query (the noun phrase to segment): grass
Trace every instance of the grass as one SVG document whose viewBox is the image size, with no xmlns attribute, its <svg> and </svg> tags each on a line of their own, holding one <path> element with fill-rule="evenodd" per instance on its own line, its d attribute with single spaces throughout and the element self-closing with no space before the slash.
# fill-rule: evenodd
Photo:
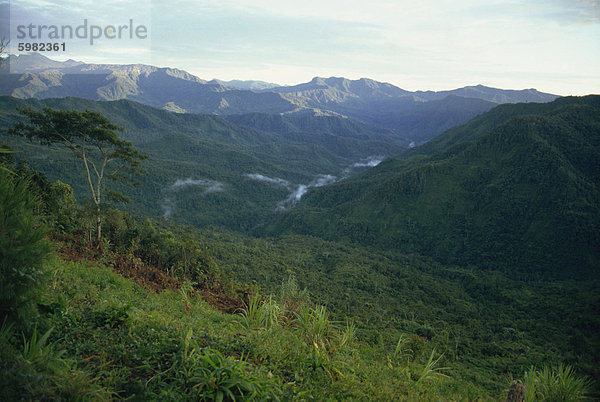
<svg viewBox="0 0 600 402">
<path fill-rule="evenodd" d="M 424 366 L 422 370 L 419 374 L 416 383 L 420 384 L 425 381 L 437 380 L 443 378 L 449 378 L 440 372 L 443 370 L 448 370 L 448 367 L 437 367 L 439 363 L 443 356 L 442 354 L 435 359 L 435 347 L 431 353 L 427 362 Z"/>
<path fill-rule="evenodd" d="M 503 398 L 463 379 L 452 370 L 445 370 L 445 354 L 438 355 L 430 342 L 418 336 L 405 334 L 390 348 L 386 342 L 372 344 L 365 341 L 361 331 L 351 319 L 343 325 L 333 321 L 327 308 L 312 303 L 305 293 L 285 280 L 275 297 L 252 296 L 243 310 L 237 314 L 222 314 L 188 289 L 154 293 L 104 267 L 89 263 L 69 263 L 54 259 L 48 266 L 52 279 L 41 299 L 44 313 L 38 327 L 21 341 L 9 323 L 0 327 L 0 340 L 3 345 L 1 368 L 12 378 L 38 378 L 35 382 L 12 381 L 1 383 L 5 399 L 85 399 L 104 400 L 117 399 L 170 400 L 326 400 L 330 399 L 371 400 L 457 400 L 466 395 L 472 399 Z M 285 317 L 291 310 L 298 310 L 294 320 Z M 28 361 L 46 362 L 29 365 Z"/>
<path fill-rule="evenodd" d="M 531 368 L 525 373 L 523 382 L 526 388 L 525 402 L 540 400 L 555 401 L 575 401 L 584 399 L 591 391 L 592 384 L 589 380 L 576 374 L 573 367 L 561 364 L 553 367 L 545 366 L 541 369 Z"/>
<path fill-rule="evenodd" d="M 169 291 L 153 293 L 103 267 L 81 263 L 67 263 L 57 260 L 49 267 L 53 273 L 52 284 L 42 299 L 49 312 L 45 319 L 46 328 L 56 328 L 28 340 L 30 353 L 35 357 L 51 347 L 65 352 L 52 358 L 66 360 L 58 380 L 52 382 L 52 395 L 87 395 L 94 398 L 169 399 L 183 400 L 196 399 L 218 400 L 249 399 L 373 399 L 386 400 L 402 398 L 417 394 L 436 395 L 436 384 L 429 390 L 411 390 L 410 383 L 396 370 L 390 370 L 384 362 L 376 359 L 377 351 L 356 337 L 356 326 L 351 321 L 340 327 L 332 322 L 326 307 L 305 305 L 301 310 L 297 322 L 287 322 L 275 298 L 255 295 L 241 314 L 228 315 L 218 312 L 195 294 Z M 30 389 L 28 396 L 33 399 L 49 394 L 39 389 Z M 84 385 L 75 390 L 74 378 Z M 6 327 L 0 334 L 10 333 Z"/>
<path fill-rule="evenodd" d="M 276 301 L 270 296 L 264 300 L 261 300 L 259 294 L 255 293 L 243 309 L 239 312 L 238 321 L 241 326 L 247 329 L 258 330 L 262 329 L 267 330 L 271 329 L 279 324 L 279 320 L 281 309 Z"/>
</svg>

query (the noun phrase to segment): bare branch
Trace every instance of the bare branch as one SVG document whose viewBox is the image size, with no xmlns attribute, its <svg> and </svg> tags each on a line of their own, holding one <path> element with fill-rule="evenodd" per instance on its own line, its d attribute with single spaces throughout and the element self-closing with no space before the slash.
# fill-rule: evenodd
<svg viewBox="0 0 600 402">
<path fill-rule="evenodd" d="M 0 66 L 1 68 L 4 60 L 5 59 L 1 56 L 6 53 L 5 52 L 10 42 L 10 40 L 8 40 L 4 37 L 3 36 L 0 40 Z"/>
</svg>

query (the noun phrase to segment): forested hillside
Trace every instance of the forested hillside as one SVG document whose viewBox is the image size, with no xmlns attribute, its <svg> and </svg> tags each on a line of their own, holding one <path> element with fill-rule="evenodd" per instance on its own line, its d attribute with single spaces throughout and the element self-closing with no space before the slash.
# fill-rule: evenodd
<svg viewBox="0 0 600 402">
<path fill-rule="evenodd" d="M 597 364 L 600 350 L 598 299 L 599 234 L 598 154 L 600 143 L 599 97 L 560 99 L 551 104 L 501 106 L 445 134 L 434 142 L 382 161 L 375 152 L 404 147 L 384 130 L 372 132 L 367 127 L 338 117 L 243 115 L 226 120 L 218 117 L 175 114 L 128 101 L 97 102 L 71 98 L 40 101 L 1 98 L 0 124 L 14 134 L 32 134 L 47 139 L 79 119 L 104 121 L 90 111 L 78 114 L 71 109 L 99 111 L 124 128 L 118 147 L 134 147 L 148 154 L 138 187 L 114 185 L 132 200 L 131 206 L 104 201 L 100 208 L 92 208 L 81 159 L 58 147 L 2 134 L 15 149 L 0 149 L 0 320 L 0 399 L 279 400 L 367 399 L 372 400 L 505 400 L 511 384 L 524 384 L 531 399 L 577 398 L 599 395 Z M 28 119 L 15 106 L 28 107 L 30 117 L 47 105 L 63 111 L 68 120 L 50 120 L 50 110 L 36 120 L 39 130 L 27 131 Z M 67 131 L 76 137 L 89 131 Z"/>
<path fill-rule="evenodd" d="M 21 118 L 16 107 L 22 107 L 91 110 L 100 112 L 117 125 L 124 127 L 123 138 L 132 142 L 143 152 L 152 157 L 143 164 L 149 173 L 140 178 L 141 185 L 132 190 L 133 202 L 129 207 L 141 214 L 171 218 L 178 222 L 200 226 L 215 225 L 242 231 L 247 231 L 261 224 L 279 209 L 290 208 L 305 191 L 318 186 L 358 172 L 366 166 L 367 158 L 375 155 L 380 159 L 398 153 L 406 147 L 406 142 L 397 139 L 384 132 L 372 132 L 365 127 L 342 118 L 306 116 L 301 118 L 278 118 L 289 127 L 283 136 L 277 128 L 267 123 L 272 117 L 268 115 L 257 115 L 252 119 L 263 123 L 245 122 L 243 116 L 238 125 L 216 116 L 171 113 L 129 101 L 99 102 L 74 98 L 52 99 L 40 101 L 0 97 L 0 127 L 6 129 Z M 26 160 L 33 167 L 44 170 L 54 180 L 61 178 L 73 186 L 76 196 L 81 200 L 87 195 L 87 188 L 82 176 L 77 174 L 77 163 L 69 158 L 68 154 L 54 146 L 50 148 L 15 137 L 3 136 L 2 142 L 12 144 L 17 151 L 16 158 Z"/>
<path fill-rule="evenodd" d="M 597 274 L 600 263 L 600 189 L 596 186 L 600 178 L 600 119 L 599 96 L 577 99 L 560 99 L 550 104 L 501 106 L 475 119 L 465 126 L 448 131 L 433 142 L 397 158 L 390 159 L 364 174 L 312 192 L 293 210 L 279 217 L 271 226 L 271 233 L 297 233 L 320 236 L 334 240 L 346 240 L 383 249 L 426 255 L 444 263 L 500 269 L 521 274 Z"/>
<path fill-rule="evenodd" d="M 196 229 L 137 218 L 115 209 L 104 212 L 102 246 L 94 245 L 88 210 L 77 205 L 68 184 L 49 182 L 42 174 L 4 160 L 0 174 L 1 237 L 0 241 L 2 285 L 0 344 L 0 397 L 8 399 L 88 399 L 232 400 L 257 398 L 267 400 L 314 399 L 504 399 L 513 379 L 522 379 L 532 394 L 543 398 L 551 392 L 576 398 L 594 390 L 592 383 L 584 375 L 594 376 L 598 345 L 598 313 L 589 307 L 597 303 L 597 281 L 526 281 L 511 279 L 501 272 L 445 266 L 423 257 L 381 252 L 297 235 L 263 241 L 231 233 Z M 554 383 L 554 376 L 568 387 L 566 391 Z"/>
</svg>

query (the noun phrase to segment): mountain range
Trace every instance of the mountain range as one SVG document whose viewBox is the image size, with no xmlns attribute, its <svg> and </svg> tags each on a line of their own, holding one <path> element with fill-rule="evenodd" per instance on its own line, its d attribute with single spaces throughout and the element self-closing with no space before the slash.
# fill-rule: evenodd
<svg viewBox="0 0 600 402">
<path fill-rule="evenodd" d="M 479 85 L 448 91 L 407 91 L 390 84 L 367 79 L 325 78 L 316 77 L 309 82 L 293 86 L 285 86 L 255 81 L 206 81 L 182 70 L 142 65 L 89 64 L 75 61 L 57 62 L 38 53 L 9 57 L 10 75 L 5 68 L 0 85 L 0 94 L 21 98 L 79 97 L 95 100 L 133 100 L 153 107 L 179 112 L 225 115 L 254 113 L 285 114 L 333 115 L 350 118 L 373 127 L 388 130 L 408 142 L 423 143 L 457 124 L 461 124 L 501 103 L 534 102 L 546 102 L 554 100 L 557 96 L 530 89 L 519 91 L 495 89 Z"/>
<path fill-rule="evenodd" d="M 179 293 L 162 292 L 154 302 L 136 285 L 124 294 L 117 280 L 100 278 L 93 267 L 50 261 L 53 287 L 35 301 L 70 349 L 78 368 L 101 367 L 99 355 L 123 376 L 89 371 L 91 378 L 106 378 L 113 397 L 158 399 L 147 384 L 176 384 L 186 377 L 161 364 L 186 355 L 180 330 L 193 321 L 197 340 L 255 365 L 289 389 L 282 399 L 307 398 L 318 399 L 505 400 L 508 384 L 529 369 L 561 362 L 596 380 L 591 398 L 598 399 L 599 330 L 598 285 L 600 258 L 600 96 L 558 97 L 533 90 L 507 91 L 478 85 L 449 91 L 410 91 L 368 79 L 319 78 L 291 87 L 256 81 L 205 81 L 182 70 L 141 65 L 95 65 L 75 61 L 57 62 L 35 54 L 11 58 L 11 71 L 0 74 L 0 142 L 14 149 L 0 160 L 5 185 L 15 176 L 30 177 L 40 202 L 36 209 L 51 212 L 43 221 L 65 236 L 61 254 L 79 257 L 92 223 L 84 202 L 89 196 L 81 162 L 65 149 L 3 134 L 21 118 L 19 107 L 97 111 L 124 130 L 118 134 L 148 156 L 138 187 L 119 187 L 133 202 L 103 205 L 104 253 L 121 257 L 108 263 L 118 269 L 128 262 L 143 279 L 161 273 L 186 282 L 175 285 Z M 284 313 L 274 327 L 243 327 L 241 318 L 200 310 L 188 286 L 213 297 L 242 282 L 237 305 L 251 309 L 250 292 L 272 292 L 256 306 L 292 306 L 306 294 L 351 335 L 347 352 L 329 341 L 318 345 L 305 336 L 318 320 L 315 306 L 299 309 L 292 323 Z M 151 324 L 157 313 L 181 318 L 180 324 Z M 97 289 L 90 292 L 72 272 L 81 272 Z M 122 305 L 148 307 L 148 312 L 121 310 Z M 164 311 L 165 296 L 179 307 Z M 16 348 L 21 340 L 17 332 L 7 345 Z M 81 206 L 69 199 L 70 185 Z M 17 372 L 24 381 L 34 377 Z M 143 371 L 156 362 L 156 371 Z M 23 395 L 17 385 L 14 399 Z M 23 164 L 45 173 L 30 172 Z"/>
</svg>

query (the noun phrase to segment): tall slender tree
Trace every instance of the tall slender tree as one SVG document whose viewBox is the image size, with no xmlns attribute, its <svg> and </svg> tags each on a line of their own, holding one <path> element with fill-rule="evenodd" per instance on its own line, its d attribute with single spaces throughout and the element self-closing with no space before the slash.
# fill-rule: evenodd
<svg viewBox="0 0 600 402">
<path fill-rule="evenodd" d="M 136 150 L 130 142 L 120 139 L 118 133 L 122 128 L 112 123 L 105 117 L 99 113 L 87 110 L 83 111 L 70 110 L 62 111 L 47 107 L 40 111 L 28 108 L 18 108 L 19 112 L 29 120 L 28 124 L 22 121 L 18 122 L 8 130 L 8 134 L 25 136 L 31 140 L 37 139 L 46 144 L 55 144 L 69 149 L 75 157 L 82 161 L 81 171 L 89 186 L 91 198 L 96 210 L 96 244 L 101 245 L 101 228 L 102 222 L 101 209 L 106 179 L 131 184 L 137 184 L 135 177 L 145 172 L 141 167 L 141 161 L 148 157 Z M 121 196 L 119 192 L 113 192 Z"/>
</svg>

